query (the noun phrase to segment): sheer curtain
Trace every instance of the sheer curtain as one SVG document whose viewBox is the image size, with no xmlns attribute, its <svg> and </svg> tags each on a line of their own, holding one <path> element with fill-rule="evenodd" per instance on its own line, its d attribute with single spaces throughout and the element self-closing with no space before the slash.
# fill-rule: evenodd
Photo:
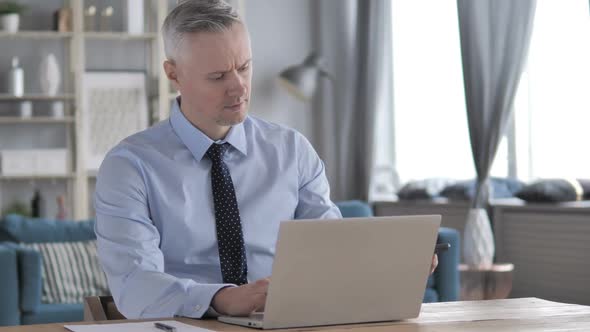
<svg viewBox="0 0 590 332">
<path fill-rule="evenodd" d="M 590 13 L 588 0 L 569 0 L 555 1 L 539 0 L 537 6 L 527 68 L 523 76 L 515 102 L 517 161 L 518 177 L 525 180 L 556 177 L 590 178 L 590 154 L 586 153 L 589 140 L 587 132 L 590 125 Z"/>
<path fill-rule="evenodd" d="M 460 179 L 475 178 L 475 171 L 471 155 L 463 89 L 456 0 L 418 0 L 408 1 L 392 0 L 393 95 L 395 100 L 393 110 L 377 114 L 376 179 L 372 191 L 377 199 L 390 198 L 400 183 L 432 177 L 444 177 Z M 509 142 L 505 136 L 501 141 L 491 172 L 491 176 L 504 177 L 516 175 L 520 180 L 529 181 L 537 178 L 562 177 L 590 178 L 590 154 L 586 153 L 588 141 L 587 128 L 590 124 L 590 12 L 588 0 L 539 0 L 537 4 L 528 59 L 514 103 L 514 134 Z M 516 148 L 509 154 L 509 146 Z"/>
<path fill-rule="evenodd" d="M 417 180 L 432 177 L 444 177 L 458 179 L 471 179 L 475 177 L 475 170 L 471 153 L 466 114 L 457 13 L 457 4 L 455 0 L 415 0 L 411 1 L 392 1 L 393 70 L 394 74 L 394 111 L 393 130 L 395 134 L 395 165 L 402 183 L 411 180 Z M 504 140 L 501 144 L 491 172 L 492 176 L 508 176 L 507 144 Z"/>
<path fill-rule="evenodd" d="M 374 158 L 376 113 L 382 110 L 391 110 L 391 63 L 388 55 L 391 50 L 390 23 L 390 0 L 327 0 L 317 2 L 320 32 L 319 41 L 319 52 L 326 57 L 327 69 L 334 77 L 334 91 L 321 90 L 318 111 L 318 125 L 314 137 L 319 137 L 318 151 L 325 163 L 333 200 L 368 199 L 373 170 Z"/>
</svg>

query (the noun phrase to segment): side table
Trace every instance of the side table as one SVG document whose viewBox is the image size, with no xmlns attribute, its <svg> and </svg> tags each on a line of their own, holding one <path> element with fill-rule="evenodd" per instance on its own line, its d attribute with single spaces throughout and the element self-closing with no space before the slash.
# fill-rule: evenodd
<svg viewBox="0 0 590 332">
<path fill-rule="evenodd" d="M 512 274 L 514 269 L 514 265 L 509 263 L 497 264 L 486 267 L 479 267 L 469 266 L 465 264 L 460 264 L 459 267 L 461 282 L 461 300 L 477 300 L 500 299 L 504 299 L 508 297 L 512 288 Z"/>
</svg>

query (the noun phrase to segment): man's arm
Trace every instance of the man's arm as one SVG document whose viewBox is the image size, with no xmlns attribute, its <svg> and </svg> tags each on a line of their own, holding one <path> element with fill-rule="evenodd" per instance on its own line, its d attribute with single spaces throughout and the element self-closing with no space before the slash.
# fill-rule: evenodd
<svg viewBox="0 0 590 332">
<path fill-rule="evenodd" d="M 325 172 L 325 168 L 323 163 L 307 139 L 303 136 L 298 134 L 297 154 L 298 158 L 299 180 L 299 199 L 295 214 L 295 219 L 335 219 L 342 218 L 341 212 L 338 208 L 330 199 L 330 190 L 328 181 Z"/>
<path fill-rule="evenodd" d="M 208 310 L 213 296 L 226 284 L 199 284 L 192 280 L 177 278 L 164 272 L 164 261 L 163 254 L 159 248 L 160 236 L 150 217 L 145 180 L 142 175 L 142 170 L 135 157 L 125 150 L 120 150 L 109 154 L 101 166 L 97 180 L 95 203 L 97 220 L 95 230 L 97 236 L 98 256 L 109 282 L 109 286 L 119 310 L 128 318 L 170 317 L 177 315 L 199 318 Z"/>
</svg>

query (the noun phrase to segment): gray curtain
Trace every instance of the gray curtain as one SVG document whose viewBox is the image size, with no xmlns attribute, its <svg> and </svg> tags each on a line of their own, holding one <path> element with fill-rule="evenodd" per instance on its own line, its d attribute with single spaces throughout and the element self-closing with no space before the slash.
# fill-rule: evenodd
<svg viewBox="0 0 590 332">
<path fill-rule="evenodd" d="M 317 2 L 318 9 L 317 13 L 318 31 L 317 47 L 326 60 L 327 69 L 334 77 L 333 86 L 328 82 L 323 83 L 320 93 L 321 98 L 313 111 L 318 115 L 315 128 L 316 146 L 320 155 L 325 162 L 334 200 L 355 199 L 367 200 L 373 167 L 374 135 L 376 112 L 381 107 L 392 110 L 391 29 L 391 0 L 323 0 Z"/>
<path fill-rule="evenodd" d="M 472 207 L 481 208 L 487 204 L 489 195 L 488 176 L 500 141 L 509 119 L 514 98 L 526 59 L 532 29 L 536 0 L 458 0 L 458 9 L 463 70 L 468 121 L 473 157 L 477 174 L 477 193 Z"/>
</svg>

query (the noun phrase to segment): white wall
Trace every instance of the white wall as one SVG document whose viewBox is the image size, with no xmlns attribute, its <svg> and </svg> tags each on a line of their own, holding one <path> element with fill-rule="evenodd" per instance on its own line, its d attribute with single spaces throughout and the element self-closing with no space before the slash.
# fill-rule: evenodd
<svg viewBox="0 0 590 332">
<path fill-rule="evenodd" d="M 313 19 L 314 0 L 245 0 L 245 18 L 250 32 L 254 66 L 252 88 L 251 113 L 264 119 L 289 126 L 298 130 L 313 142 L 312 121 L 313 117 L 312 103 L 305 103 L 288 94 L 277 82 L 277 77 L 280 72 L 287 67 L 301 62 L 313 49 Z"/>
</svg>

